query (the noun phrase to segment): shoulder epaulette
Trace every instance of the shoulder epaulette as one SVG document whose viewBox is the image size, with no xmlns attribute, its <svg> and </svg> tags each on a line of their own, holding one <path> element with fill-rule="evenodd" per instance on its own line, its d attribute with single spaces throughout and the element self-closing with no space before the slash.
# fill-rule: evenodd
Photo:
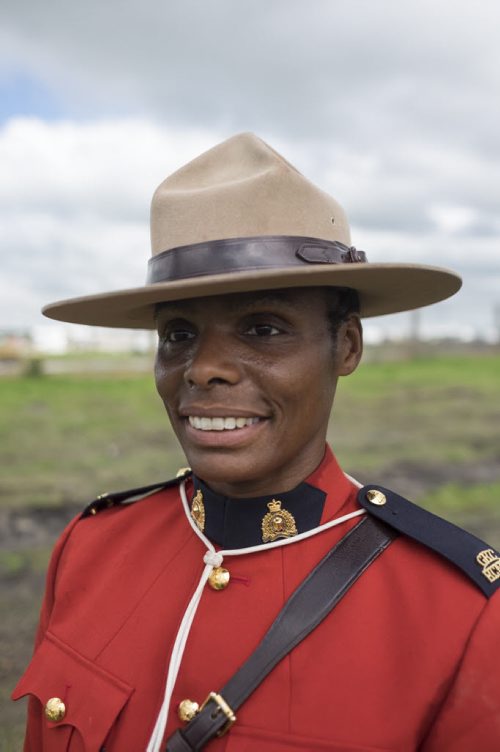
<svg viewBox="0 0 500 752">
<path fill-rule="evenodd" d="M 191 468 L 181 468 L 177 473 L 176 477 L 163 482 L 118 492 L 101 494 L 96 499 L 86 506 L 81 515 L 81 518 L 92 516 L 105 509 L 124 504 L 129 504 L 144 498 L 157 491 L 171 487 L 179 484 L 185 479 L 191 475 Z"/>
<path fill-rule="evenodd" d="M 367 512 L 406 535 L 441 555 L 463 571 L 488 598 L 500 587 L 500 555 L 483 541 L 466 531 L 383 487 L 376 485 L 368 485 L 358 491 L 358 501 Z"/>
</svg>

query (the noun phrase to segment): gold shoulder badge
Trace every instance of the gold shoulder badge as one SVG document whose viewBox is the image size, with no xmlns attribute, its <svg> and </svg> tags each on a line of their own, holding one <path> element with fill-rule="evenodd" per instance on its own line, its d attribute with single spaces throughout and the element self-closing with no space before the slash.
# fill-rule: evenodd
<svg viewBox="0 0 500 752">
<path fill-rule="evenodd" d="M 262 539 L 264 543 L 271 542 L 281 538 L 287 538 L 292 537 L 298 534 L 294 517 L 291 513 L 286 510 L 281 508 L 282 501 L 274 499 L 267 504 L 269 511 L 262 519 Z"/>
<path fill-rule="evenodd" d="M 203 532 L 205 525 L 205 509 L 203 501 L 203 495 L 201 491 L 202 490 L 198 490 L 195 495 L 192 501 L 191 506 L 191 515 L 198 528 Z"/>
<path fill-rule="evenodd" d="M 493 583 L 500 578 L 500 557 L 492 548 L 481 551 L 476 557 L 476 561 L 482 568 L 482 574 L 489 582 Z"/>
</svg>

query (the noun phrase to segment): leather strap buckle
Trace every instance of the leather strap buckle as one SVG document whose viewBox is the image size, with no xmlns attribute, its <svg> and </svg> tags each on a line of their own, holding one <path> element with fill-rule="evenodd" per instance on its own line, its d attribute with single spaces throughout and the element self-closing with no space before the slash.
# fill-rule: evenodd
<svg viewBox="0 0 500 752">
<path fill-rule="evenodd" d="M 217 737 L 222 737 L 227 733 L 236 720 L 236 715 L 228 704 L 221 695 L 215 692 L 210 692 L 206 699 L 202 704 L 198 712 L 200 712 L 206 707 L 208 703 L 212 701 L 217 705 L 217 709 L 211 713 L 214 720 L 221 711 L 226 716 L 227 721 L 221 729 L 217 733 Z"/>
</svg>

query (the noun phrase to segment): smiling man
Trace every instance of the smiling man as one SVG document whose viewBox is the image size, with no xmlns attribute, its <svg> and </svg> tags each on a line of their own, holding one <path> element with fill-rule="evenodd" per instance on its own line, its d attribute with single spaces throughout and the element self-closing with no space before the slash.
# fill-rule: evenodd
<svg viewBox="0 0 500 752">
<path fill-rule="evenodd" d="M 33 658 L 13 697 L 30 696 L 26 750 L 85 752 L 188 752 L 192 750 L 282 752 L 294 750 L 463 752 L 500 746 L 500 675 L 496 647 L 500 625 L 500 557 L 490 546 L 374 483 L 362 488 L 341 470 L 325 439 L 338 379 L 355 371 L 362 354 L 361 317 L 411 309 L 442 300 L 459 290 L 459 278 L 447 270 L 410 264 L 369 264 L 364 253 L 351 246 L 346 216 L 336 201 L 310 183 L 276 152 L 252 134 L 242 134 L 214 147 L 163 181 L 153 197 L 151 220 L 153 254 L 145 287 L 53 303 L 44 313 L 59 320 L 105 326 L 157 328 L 159 340 L 155 371 L 157 389 L 190 466 L 172 481 L 97 498 L 62 534 L 52 558 Z"/>
</svg>

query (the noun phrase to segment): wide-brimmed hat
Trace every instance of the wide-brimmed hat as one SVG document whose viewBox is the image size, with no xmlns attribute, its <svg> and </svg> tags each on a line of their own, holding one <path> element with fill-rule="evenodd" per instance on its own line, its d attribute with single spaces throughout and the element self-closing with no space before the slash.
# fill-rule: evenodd
<svg viewBox="0 0 500 752">
<path fill-rule="evenodd" d="M 268 289 L 313 286 L 334 286 L 354 288 L 359 294 L 362 317 L 373 316 L 418 308 L 448 298 L 460 288 L 462 280 L 454 273 L 445 269 L 408 263 L 369 263 L 364 253 L 351 246 L 349 226 L 343 209 L 334 199 L 311 183 L 280 155 L 254 134 L 245 133 L 234 136 L 201 155 L 168 177 L 154 193 L 151 210 L 151 232 L 152 252 L 145 286 L 59 301 L 46 306 L 42 312 L 50 318 L 75 323 L 127 328 L 154 328 L 154 310 L 157 303 L 182 299 Z"/>
</svg>

